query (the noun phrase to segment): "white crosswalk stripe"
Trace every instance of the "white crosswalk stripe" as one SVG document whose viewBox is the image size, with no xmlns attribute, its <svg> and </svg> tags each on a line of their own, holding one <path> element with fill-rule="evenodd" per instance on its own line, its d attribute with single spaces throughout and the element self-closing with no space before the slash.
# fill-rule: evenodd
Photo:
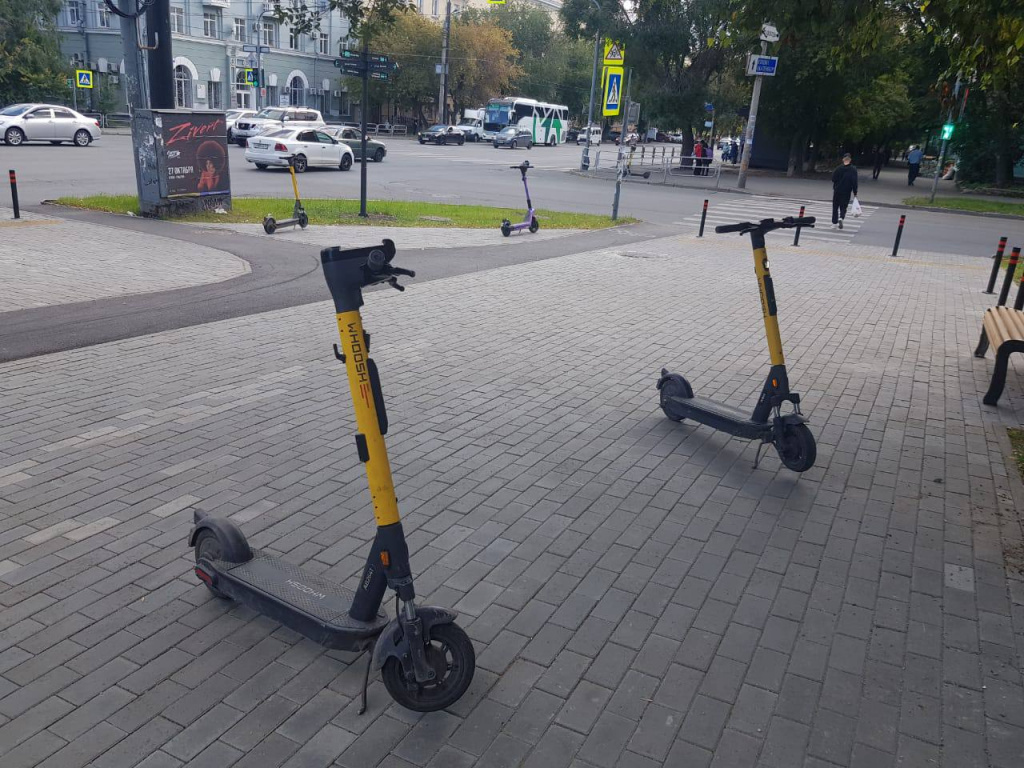
<svg viewBox="0 0 1024 768">
<path fill-rule="evenodd" d="M 520 162 L 524 159 L 529 159 L 532 168 L 540 170 L 564 170 L 571 166 L 564 162 L 555 164 L 535 161 L 536 154 L 532 152 L 524 158 L 525 152 L 502 150 L 500 154 L 497 150 L 492 157 L 471 156 L 450 154 L 442 156 L 437 153 L 425 152 L 403 152 L 403 156 L 437 159 L 454 162 L 486 166 L 505 167 Z"/>
<path fill-rule="evenodd" d="M 710 198 L 704 234 L 712 233 L 716 225 L 737 223 L 745 221 L 755 221 L 766 218 L 779 218 L 798 215 L 800 206 L 805 206 L 805 216 L 814 216 L 817 220 L 814 228 L 801 230 L 800 242 L 811 241 L 837 243 L 848 243 L 854 238 L 866 219 L 879 209 L 875 206 L 862 205 L 863 215 L 855 218 L 849 210 L 842 229 L 830 229 L 832 210 L 831 203 L 755 195 L 720 195 Z M 698 230 L 702 212 L 699 207 L 678 224 L 684 225 L 688 230 Z M 778 238 L 786 238 L 792 241 L 793 230 L 779 230 L 769 235 Z"/>
</svg>

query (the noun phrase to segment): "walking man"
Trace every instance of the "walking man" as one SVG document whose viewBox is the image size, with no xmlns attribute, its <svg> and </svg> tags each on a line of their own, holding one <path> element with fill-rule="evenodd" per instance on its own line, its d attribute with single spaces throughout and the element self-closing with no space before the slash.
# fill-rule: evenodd
<svg viewBox="0 0 1024 768">
<path fill-rule="evenodd" d="M 875 149 L 874 158 L 873 175 L 872 177 L 874 181 L 878 179 L 882 168 L 885 162 L 885 149 L 879 144 Z"/>
<path fill-rule="evenodd" d="M 838 228 L 843 230 L 843 222 L 852 196 L 858 192 L 858 176 L 856 167 L 852 165 L 852 156 L 847 152 L 842 159 L 842 164 L 833 172 L 832 229 Z"/>
<path fill-rule="evenodd" d="M 907 156 L 908 168 L 908 185 L 912 186 L 919 173 L 923 153 L 921 149 L 915 145 L 911 149 Z"/>
</svg>

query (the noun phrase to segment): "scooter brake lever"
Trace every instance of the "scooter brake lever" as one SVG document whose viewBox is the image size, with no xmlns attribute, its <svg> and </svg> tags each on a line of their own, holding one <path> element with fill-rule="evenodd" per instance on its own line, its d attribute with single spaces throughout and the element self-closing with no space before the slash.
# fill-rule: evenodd
<svg viewBox="0 0 1024 768">
<path fill-rule="evenodd" d="M 388 280 L 388 284 L 393 288 L 399 291 L 404 291 L 405 287 L 399 284 L 396 277 L 392 277 Z"/>
<path fill-rule="evenodd" d="M 415 277 L 415 272 L 412 270 L 408 270 L 403 268 L 395 267 L 391 267 L 390 271 L 395 275 L 399 275 L 411 277 Z"/>
</svg>

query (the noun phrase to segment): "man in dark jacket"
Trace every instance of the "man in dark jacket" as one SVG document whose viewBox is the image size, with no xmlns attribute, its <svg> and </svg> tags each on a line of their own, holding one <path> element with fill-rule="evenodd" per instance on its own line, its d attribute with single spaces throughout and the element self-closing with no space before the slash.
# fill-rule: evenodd
<svg viewBox="0 0 1024 768">
<path fill-rule="evenodd" d="M 843 222 L 852 196 L 857 194 L 858 188 L 858 178 L 857 169 L 852 164 L 852 156 L 847 152 L 842 159 L 842 164 L 834 172 L 832 178 L 833 185 L 832 216 L 832 226 L 833 230 L 838 224 L 839 229 L 843 229 Z"/>
</svg>

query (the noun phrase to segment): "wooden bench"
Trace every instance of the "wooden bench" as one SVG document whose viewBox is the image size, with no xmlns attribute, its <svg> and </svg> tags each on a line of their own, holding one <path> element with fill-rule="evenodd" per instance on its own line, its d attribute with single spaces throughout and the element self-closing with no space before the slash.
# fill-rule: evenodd
<svg viewBox="0 0 1024 768">
<path fill-rule="evenodd" d="M 1024 352 L 1024 311 L 1005 306 L 996 306 L 986 310 L 983 320 L 983 331 L 977 348 L 974 353 L 976 357 L 984 357 L 987 349 L 991 343 L 996 358 L 992 381 L 982 401 L 988 405 L 996 405 L 1004 389 L 1007 372 L 1009 355 L 1015 352 Z"/>
</svg>

